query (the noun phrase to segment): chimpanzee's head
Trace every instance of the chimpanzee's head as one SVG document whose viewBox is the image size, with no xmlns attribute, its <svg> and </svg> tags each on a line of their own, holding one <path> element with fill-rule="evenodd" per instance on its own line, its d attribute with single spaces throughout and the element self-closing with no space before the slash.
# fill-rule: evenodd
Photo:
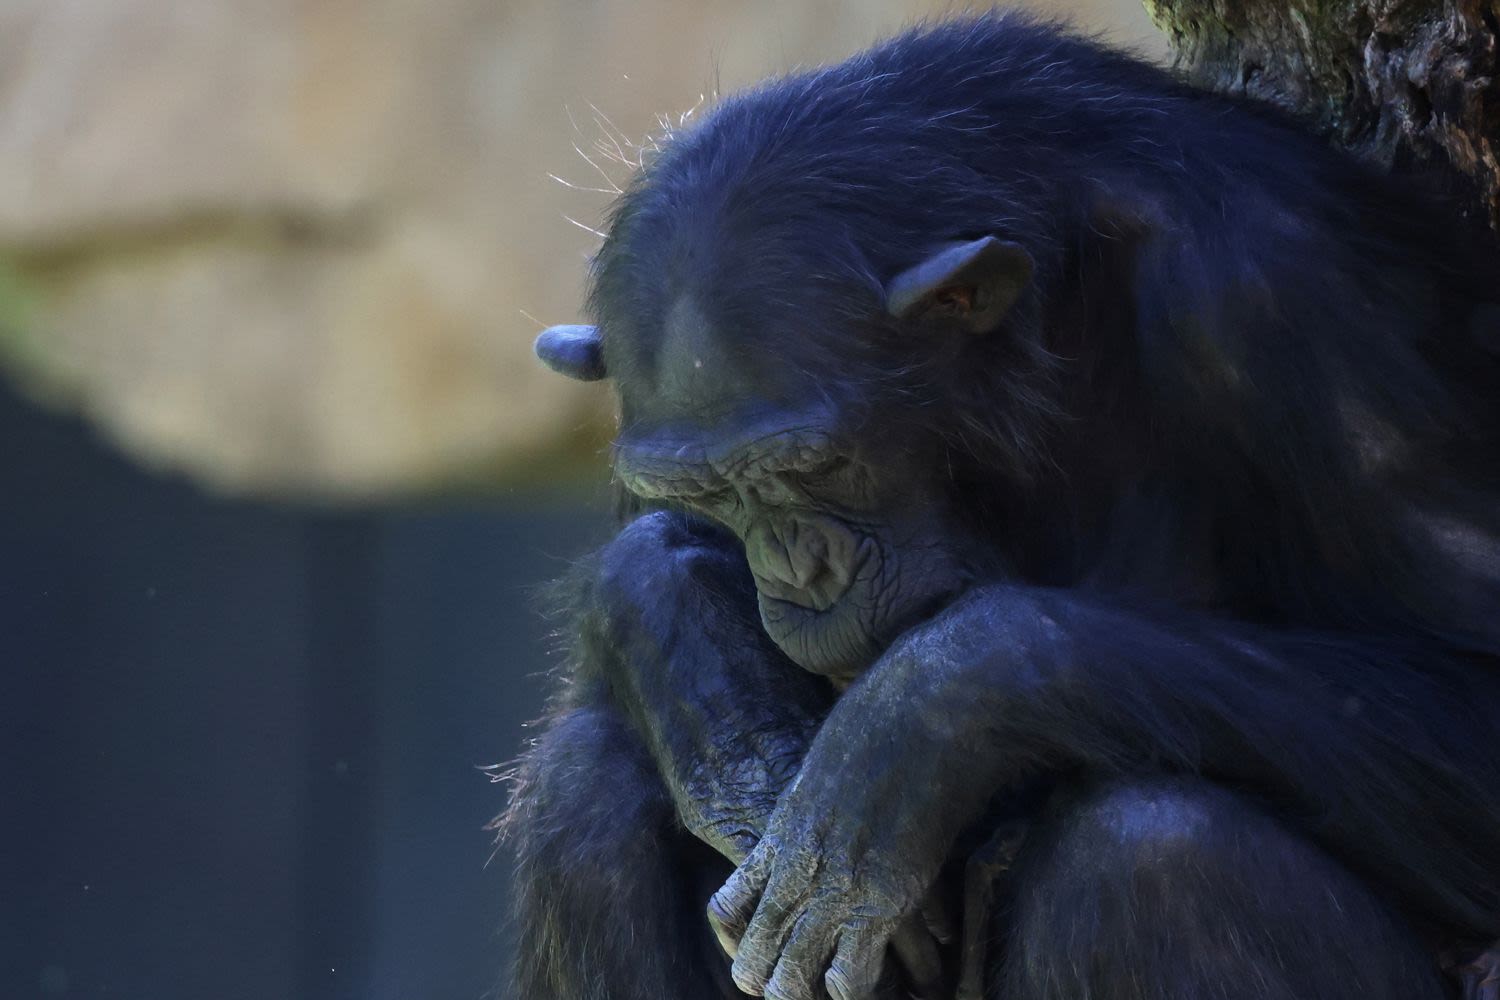
<svg viewBox="0 0 1500 1000">
<path fill-rule="evenodd" d="M 576 378 L 613 380 L 621 409 L 614 470 L 623 486 L 640 497 L 690 509 L 724 524 L 743 541 L 767 633 L 793 660 L 810 670 L 845 680 L 857 674 L 903 629 L 951 598 L 995 560 L 959 512 L 976 509 L 976 475 L 1024 476 L 1037 449 L 1048 357 L 1035 337 L 1034 238 L 1024 247 L 1013 210 L 979 197 L 960 198 L 923 179 L 978 186 L 951 151 L 925 150 L 900 121 L 860 120 L 857 94 L 841 118 L 836 88 L 823 81 L 817 107 L 804 106 L 795 78 L 729 102 L 691 132 L 677 136 L 614 208 L 607 240 L 594 262 L 591 307 L 598 326 L 555 327 L 541 334 L 536 351 L 550 366 Z"/>
</svg>

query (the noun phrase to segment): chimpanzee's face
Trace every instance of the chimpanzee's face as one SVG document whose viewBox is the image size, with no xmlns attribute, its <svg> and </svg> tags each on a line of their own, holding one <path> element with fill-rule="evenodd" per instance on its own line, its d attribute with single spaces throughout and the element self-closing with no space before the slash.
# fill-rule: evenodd
<svg viewBox="0 0 1500 1000">
<path fill-rule="evenodd" d="M 576 378 L 610 378 L 618 391 L 622 418 L 614 465 L 621 484 L 638 495 L 688 508 L 728 526 L 742 541 L 757 588 L 763 624 L 772 639 L 803 668 L 841 680 L 853 679 L 898 635 L 961 590 L 971 575 L 968 554 L 955 532 L 946 454 L 878 385 L 899 380 L 901 370 L 938 338 L 982 335 L 999 322 L 1030 279 L 1030 258 L 1016 245 L 984 238 L 943 244 L 880 287 L 829 283 L 783 243 L 761 252 L 741 250 L 734 268 L 716 265 L 714 252 L 635 253 L 618 247 L 600 270 L 595 298 L 602 327 L 555 327 L 538 338 L 537 352 L 549 365 Z"/>
<path fill-rule="evenodd" d="M 643 331 L 610 327 L 606 356 L 620 396 L 623 423 L 615 452 L 615 472 L 628 490 L 692 509 L 727 526 L 743 541 L 767 633 L 793 660 L 810 670 L 843 680 L 854 677 L 900 631 L 960 589 L 965 577 L 961 556 L 944 531 L 946 501 L 935 448 L 839 392 L 831 379 L 820 385 L 812 357 L 795 339 L 763 326 L 726 330 L 711 310 L 684 295 L 669 306 L 658 329 Z"/>
</svg>

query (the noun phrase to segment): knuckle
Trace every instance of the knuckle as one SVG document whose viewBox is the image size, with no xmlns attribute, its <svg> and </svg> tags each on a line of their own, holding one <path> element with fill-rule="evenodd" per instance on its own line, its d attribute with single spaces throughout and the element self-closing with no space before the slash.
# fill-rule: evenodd
<svg viewBox="0 0 1500 1000">
<path fill-rule="evenodd" d="M 768 969 L 755 953 L 743 948 L 733 962 L 731 969 L 731 977 L 736 985 L 742 992 L 756 996 L 764 996 L 768 980 Z"/>
<path fill-rule="evenodd" d="M 602 550 L 599 560 L 598 585 L 605 600 L 643 596 L 659 600 L 679 588 L 690 585 L 696 566 L 707 559 L 731 553 L 732 549 L 717 530 L 684 514 L 666 511 L 653 511 L 639 516 L 624 527 Z"/>
<path fill-rule="evenodd" d="M 806 970 L 795 963 L 783 960 L 778 967 L 777 971 L 766 987 L 764 995 L 770 1000 L 816 1000 L 816 995 L 805 974 Z"/>
<path fill-rule="evenodd" d="M 798 924 L 798 928 L 787 945 L 768 987 L 768 995 L 775 993 L 791 1000 L 815 1000 L 821 993 L 821 986 L 831 950 L 831 943 L 827 924 L 817 920 L 810 920 L 805 916 Z"/>
<path fill-rule="evenodd" d="M 842 963 L 835 961 L 824 976 L 825 988 L 832 1000 L 860 1000 L 867 995 L 868 990 L 862 987 L 867 977 L 847 969 Z"/>
<path fill-rule="evenodd" d="M 615 543 L 625 548 L 642 548 L 650 550 L 664 550 L 671 547 L 686 535 L 683 529 L 684 516 L 669 511 L 657 510 L 641 514 L 627 524 L 616 537 Z"/>
<path fill-rule="evenodd" d="M 656 564 L 672 550 L 675 532 L 670 514 L 658 511 L 642 515 L 625 526 L 602 550 L 600 564 L 600 583 L 607 588 L 630 586 L 643 575 L 642 570 Z"/>
<path fill-rule="evenodd" d="M 802 913 L 797 919 L 767 989 L 767 995 L 783 996 L 789 1000 L 817 1000 L 832 947 L 832 925 L 827 918 L 828 914 L 809 909 Z"/>
<path fill-rule="evenodd" d="M 710 918 L 728 930 L 743 934 L 748 924 L 748 901 L 739 897 L 726 887 L 713 895 L 709 900 L 708 911 Z"/>
</svg>

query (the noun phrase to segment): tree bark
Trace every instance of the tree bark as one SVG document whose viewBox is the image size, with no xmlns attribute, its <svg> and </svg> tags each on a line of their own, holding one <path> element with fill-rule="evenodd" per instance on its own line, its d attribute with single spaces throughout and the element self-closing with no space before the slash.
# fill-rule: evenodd
<svg viewBox="0 0 1500 1000">
<path fill-rule="evenodd" d="M 1500 0 L 1143 0 L 1148 13 L 1167 36 L 1179 67 L 1195 85 L 1224 93 L 1246 95 L 1270 101 L 1294 113 L 1342 147 L 1388 171 L 1421 173 L 1456 198 L 1464 214 L 1500 234 L 1500 67 L 1497 63 L 1497 38 L 1500 34 Z"/>
</svg>

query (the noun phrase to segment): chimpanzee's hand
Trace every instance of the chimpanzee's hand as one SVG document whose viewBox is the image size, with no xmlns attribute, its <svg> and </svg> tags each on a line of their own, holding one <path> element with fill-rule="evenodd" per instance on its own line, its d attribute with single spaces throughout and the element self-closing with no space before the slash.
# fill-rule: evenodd
<svg viewBox="0 0 1500 1000">
<path fill-rule="evenodd" d="M 825 683 L 790 662 L 764 633 L 743 551 L 730 534 L 710 523 L 681 513 L 653 512 L 630 522 L 602 552 L 586 610 L 601 654 L 595 657 L 609 686 L 651 750 L 686 829 L 738 864 L 761 837 L 775 804 L 791 780 L 834 696 Z"/>
<path fill-rule="evenodd" d="M 815 737 L 795 781 L 782 796 L 759 844 L 710 902 L 709 920 L 734 958 L 734 979 L 743 991 L 784 1000 L 863 1000 L 876 988 L 889 944 L 913 974 L 912 986 L 923 996 L 935 996 L 936 964 L 914 957 L 909 946 L 915 915 L 964 829 L 979 820 L 996 792 L 1024 776 L 1009 757 L 995 752 L 996 722 L 1024 702 L 1035 683 L 1027 664 L 1043 650 L 1019 624 L 1039 620 L 1035 609 L 1018 601 L 1008 589 L 971 592 L 897 640 L 839 699 Z M 975 667 L 983 668 L 988 684 L 975 686 Z"/>
<path fill-rule="evenodd" d="M 857 1000 L 870 996 L 881 976 L 887 947 L 894 944 L 919 996 L 938 996 L 942 974 L 940 959 L 915 914 L 938 874 L 958 829 L 943 815 L 942 786 L 934 767 L 950 734 L 930 727 L 904 710 L 895 723 L 881 685 L 867 677 L 844 694 L 815 740 L 798 775 L 772 815 L 763 838 L 710 903 L 709 919 L 734 959 L 733 978 L 745 992 L 785 1000 L 819 1000 L 826 992 L 835 1000 Z"/>
<path fill-rule="evenodd" d="M 742 863 L 771 828 L 774 813 L 834 698 L 826 683 L 793 664 L 770 642 L 762 627 L 742 551 L 718 528 L 684 515 L 658 512 L 631 522 L 604 551 L 593 596 L 609 679 L 651 748 L 686 828 L 736 863 Z M 897 953 L 912 982 L 924 982 L 942 976 L 936 943 L 953 935 L 944 914 L 933 904 L 896 934 Z"/>
</svg>

